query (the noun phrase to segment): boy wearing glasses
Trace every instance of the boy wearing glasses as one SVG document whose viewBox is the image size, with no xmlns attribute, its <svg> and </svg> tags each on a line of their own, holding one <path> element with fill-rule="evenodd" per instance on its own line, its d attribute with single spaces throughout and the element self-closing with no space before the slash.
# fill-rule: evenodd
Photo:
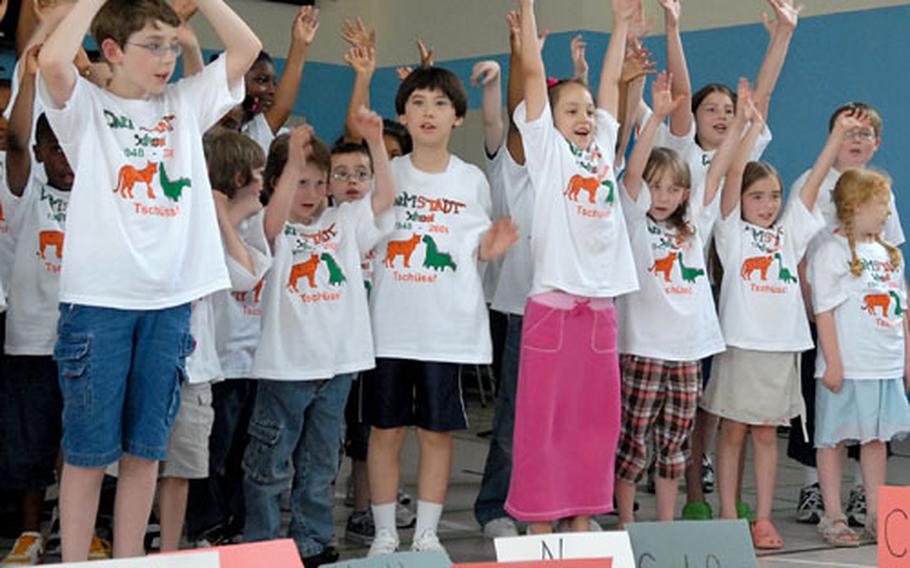
<svg viewBox="0 0 910 568">
<path fill-rule="evenodd" d="M 64 403 L 62 448 L 64 459 L 60 501 L 63 562 L 75 562 L 87 559 L 105 466 L 119 461 L 119 478 L 114 513 L 114 557 L 144 555 L 143 541 L 156 483 L 157 462 L 165 458 L 170 427 L 177 412 L 187 357 L 195 346 L 189 331 L 190 301 L 230 286 L 203 154 L 202 133 L 244 97 L 243 76 L 262 47 L 257 37 L 223 0 L 195 0 L 226 47 L 225 54 L 200 73 L 169 86 L 180 49 L 176 33 L 181 21 L 166 0 L 79 0 L 45 43 L 40 53 L 38 92 L 61 145 L 75 172 L 60 285 L 60 314 L 55 351 Z M 88 28 L 113 71 L 111 81 L 103 89 L 80 77 L 72 63 Z"/>
<path fill-rule="evenodd" d="M 811 289 L 805 276 L 806 258 L 810 258 L 818 246 L 838 224 L 832 192 L 841 174 L 849 168 L 866 168 L 881 145 L 883 121 L 876 109 L 864 102 L 850 102 L 836 109 L 829 119 L 829 132 L 842 114 L 858 110 L 866 114 L 867 120 L 861 127 L 848 131 L 832 167 L 822 183 L 818 197 L 817 205 L 825 221 L 826 228 L 811 241 L 804 258 L 799 265 L 799 278 L 814 340 L 816 336 L 811 300 L 812 296 Z M 818 523 L 824 513 L 816 464 L 816 452 L 813 443 L 816 380 L 814 376 L 816 349 L 803 352 L 801 364 L 801 377 L 802 393 L 807 407 L 805 421 L 809 438 L 803 438 L 802 431 L 797 427 L 790 432 L 787 455 L 803 465 L 805 478 L 799 496 L 797 508 L 797 522 L 812 524 Z M 866 502 L 861 470 L 857 461 L 854 473 L 854 485 L 850 492 L 846 514 L 851 525 L 864 526 L 866 518 Z M 891 203 L 891 212 L 884 226 L 883 237 L 888 243 L 899 246 L 906 241 L 898 215 L 898 211 L 892 194 Z M 807 170 L 790 188 L 790 200 L 796 199 L 811 172 Z M 858 453 L 851 449 L 850 457 L 858 457 Z"/>
</svg>

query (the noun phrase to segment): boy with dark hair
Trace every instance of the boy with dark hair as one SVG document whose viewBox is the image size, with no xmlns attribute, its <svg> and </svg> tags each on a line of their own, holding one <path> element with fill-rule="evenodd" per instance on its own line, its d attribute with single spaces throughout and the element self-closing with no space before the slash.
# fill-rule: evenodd
<svg viewBox="0 0 910 568">
<path fill-rule="evenodd" d="M 395 106 L 413 141 L 413 152 L 391 161 L 398 191 L 395 203 L 395 231 L 379 243 L 371 302 L 378 368 L 364 378 L 365 419 L 372 425 L 368 456 L 368 467 L 375 536 L 368 555 L 373 556 L 396 552 L 399 544 L 395 516 L 400 451 L 408 426 L 416 425 L 420 444 L 417 521 L 412 549 L 444 551 L 436 533 L 446 494 L 452 459 L 452 431 L 467 428 L 459 376 L 460 364 L 490 364 L 492 357 L 487 313 L 482 290 L 479 261 L 491 261 L 502 255 L 517 239 L 516 227 L 507 219 L 490 226 L 490 188 L 482 171 L 449 153 L 448 144 L 453 129 L 462 124 L 468 100 L 460 80 L 450 71 L 436 67 L 418 67 L 400 84 Z"/>
<path fill-rule="evenodd" d="M 177 411 L 186 358 L 194 348 L 189 329 L 190 301 L 230 286 L 202 149 L 202 134 L 243 97 L 242 77 L 262 47 L 259 40 L 223 0 L 195 0 L 226 47 L 226 53 L 202 72 L 168 86 L 181 48 L 176 35 L 181 20 L 165 0 L 79 0 L 40 50 L 38 93 L 75 173 L 60 288 L 61 314 L 55 351 L 64 403 L 62 448 L 64 459 L 60 500 L 63 562 L 86 560 L 105 467 L 119 460 L 118 490 L 114 508 L 114 557 L 143 555 L 143 540 L 155 487 L 158 460 L 165 459 L 169 432 Z M 105 88 L 98 87 L 76 74 L 72 62 L 90 25 L 113 76 Z"/>
</svg>

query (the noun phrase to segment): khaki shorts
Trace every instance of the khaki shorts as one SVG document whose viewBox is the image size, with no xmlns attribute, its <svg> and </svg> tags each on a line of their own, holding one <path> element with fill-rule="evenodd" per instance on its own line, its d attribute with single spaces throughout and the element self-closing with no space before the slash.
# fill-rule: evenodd
<svg viewBox="0 0 910 568">
<path fill-rule="evenodd" d="M 180 407 L 171 431 L 167 449 L 167 460 L 161 462 L 159 476 L 188 479 L 202 479 L 208 477 L 209 463 L 209 439 L 214 421 L 214 411 L 212 405 L 212 390 L 210 382 L 198 384 L 184 384 L 181 393 Z"/>
</svg>

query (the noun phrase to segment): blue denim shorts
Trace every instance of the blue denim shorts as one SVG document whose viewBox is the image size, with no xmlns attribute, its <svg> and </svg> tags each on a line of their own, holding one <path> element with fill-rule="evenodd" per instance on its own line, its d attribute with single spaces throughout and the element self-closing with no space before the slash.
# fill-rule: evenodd
<svg viewBox="0 0 910 568">
<path fill-rule="evenodd" d="M 170 429 L 179 408 L 180 388 L 186 377 L 185 363 L 195 346 L 190 330 L 191 304 L 156 310 L 128 310 L 60 303 L 57 342 L 54 353 L 59 369 L 59 380 L 63 401 L 62 423 L 63 435 L 61 446 L 66 464 L 99 469 L 118 461 L 124 453 L 150 460 L 166 459 Z"/>
</svg>

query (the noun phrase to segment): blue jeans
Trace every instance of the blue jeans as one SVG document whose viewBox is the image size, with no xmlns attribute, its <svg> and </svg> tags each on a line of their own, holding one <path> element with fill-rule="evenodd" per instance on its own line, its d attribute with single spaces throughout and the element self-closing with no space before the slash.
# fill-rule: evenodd
<svg viewBox="0 0 910 568">
<path fill-rule="evenodd" d="M 339 453 L 343 430 L 344 411 L 353 376 L 346 373 L 327 380 L 303 381 L 282 381 L 262 380 L 258 382 L 255 404 L 249 426 L 250 440 L 243 459 L 246 518 L 244 536 L 246 542 L 278 539 L 281 519 L 280 495 L 292 479 L 291 508 L 292 519 L 288 531 L 288 537 L 294 540 L 303 558 L 321 553 L 332 539 L 334 526 L 332 484 L 339 466 Z"/>
<path fill-rule="evenodd" d="M 512 466 L 514 425 L 522 323 L 523 317 L 509 313 L 499 386 L 494 413 L 492 437 L 489 451 L 485 465 L 481 488 L 474 505 L 475 518 L 482 526 L 495 519 L 510 516 L 503 510 L 508 493 Z"/>
</svg>

